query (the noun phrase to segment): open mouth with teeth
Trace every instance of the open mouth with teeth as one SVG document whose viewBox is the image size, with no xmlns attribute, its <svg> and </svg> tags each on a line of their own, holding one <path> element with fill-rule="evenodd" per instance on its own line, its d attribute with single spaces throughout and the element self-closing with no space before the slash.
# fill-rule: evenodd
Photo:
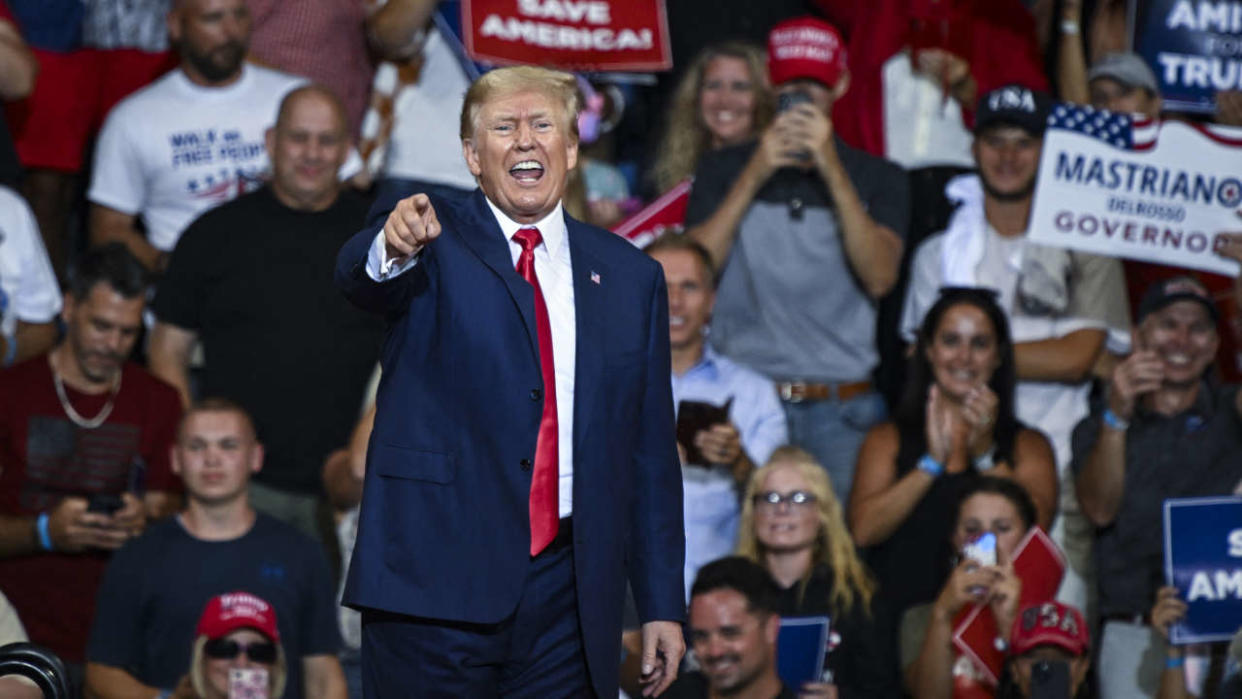
<svg viewBox="0 0 1242 699">
<path fill-rule="evenodd" d="M 510 175 L 522 183 L 533 183 L 539 181 L 542 177 L 544 173 L 544 168 L 542 164 L 534 160 L 524 160 L 512 166 L 509 171 Z"/>
</svg>

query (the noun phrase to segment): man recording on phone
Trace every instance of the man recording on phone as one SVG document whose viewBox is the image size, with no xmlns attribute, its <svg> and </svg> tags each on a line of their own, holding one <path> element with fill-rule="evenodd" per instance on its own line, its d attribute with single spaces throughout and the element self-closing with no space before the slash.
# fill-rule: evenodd
<svg viewBox="0 0 1242 699">
<path fill-rule="evenodd" d="M 1076 696 L 1083 685 L 1089 665 L 1089 634 L 1083 617 L 1077 608 L 1053 601 L 1026 606 L 1016 618 L 1010 642 L 1011 653 L 1010 670 L 1013 684 L 999 696 L 1027 699 L 1069 699 Z"/>
<path fill-rule="evenodd" d="M 716 150 L 704 157 L 697 171 L 686 214 L 687 234 L 704 246 L 721 275 L 710 340 L 718 352 L 769 377 L 783 400 L 791 441 L 811 452 L 827 470 L 839 499 L 848 500 L 856 454 L 868 428 L 884 419 L 884 403 L 869 378 L 879 359 L 875 343 L 877 301 L 896 284 L 908 214 L 908 189 L 906 175 L 894 165 L 850 147 L 835 136 L 829 113 L 850 84 L 844 47 L 837 30 L 823 20 L 807 17 L 779 23 L 769 33 L 769 72 L 779 92 L 781 111 L 757 142 Z"/>
<path fill-rule="evenodd" d="M 179 485 L 170 470 L 169 453 L 181 407 L 175 390 L 128 360 L 139 333 L 147 283 L 145 269 L 123 245 L 115 244 L 94 250 L 81 260 L 66 293 L 63 312 L 66 337 L 51 350 L 0 372 L 0 551 L 0 587 L 17 610 L 33 642 L 50 648 L 69 664 L 70 674 L 78 678 L 98 587 L 111 552 L 142 532 L 148 519 L 173 510 Z"/>
</svg>

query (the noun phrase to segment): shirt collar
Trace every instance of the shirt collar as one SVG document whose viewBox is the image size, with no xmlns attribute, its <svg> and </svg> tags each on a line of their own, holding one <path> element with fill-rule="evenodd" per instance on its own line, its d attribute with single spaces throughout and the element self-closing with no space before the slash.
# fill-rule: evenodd
<svg viewBox="0 0 1242 699">
<path fill-rule="evenodd" d="M 551 257 L 555 259 L 567 235 L 567 230 L 562 206 L 559 201 L 556 206 L 547 216 L 532 224 L 522 224 L 511 219 L 488 198 L 484 198 L 497 221 L 506 240 L 511 242 L 515 233 L 520 229 L 533 227 L 538 229 L 548 252 Z"/>
<path fill-rule="evenodd" d="M 688 376 L 692 374 L 701 373 L 705 374 L 705 378 L 709 380 L 714 380 L 718 378 L 719 374 L 718 356 L 712 349 L 709 344 L 705 342 L 700 360 L 683 374 L 683 376 Z"/>
</svg>

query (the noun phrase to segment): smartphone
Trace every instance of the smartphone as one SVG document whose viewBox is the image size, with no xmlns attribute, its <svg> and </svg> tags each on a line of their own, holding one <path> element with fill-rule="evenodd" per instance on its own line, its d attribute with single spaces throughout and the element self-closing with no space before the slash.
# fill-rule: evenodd
<svg viewBox="0 0 1242 699">
<path fill-rule="evenodd" d="M 804 92 L 796 91 L 787 91 L 779 93 L 778 100 L 777 112 L 784 112 L 791 108 L 796 104 L 811 103 L 811 97 Z"/>
<path fill-rule="evenodd" d="M 111 516 L 121 509 L 124 505 L 123 500 L 120 495 L 104 493 L 90 494 L 89 498 L 87 512 L 94 513 L 103 514 Z"/>
<path fill-rule="evenodd" d="M 231 668 L 229 672 L 229 684 L 228 699 L 269 699 L 269 683 L 268 670 L 264 668 Z"/>
<path fill-rule="evenodd" d="M 992 532 L 985 532 L 963 548 L 963 556 L 974 560 L 982 566 L 995 566 L 997 562 L 996 537 Z"/>
<path fill-rule="evenodd" d="M 1058 660 L 1041 660 L 1034 663 L 1031 668 L 1030 691 L 1029 695 L 1030 699 L 1070 699 L 1070 688 L 1068 664 L 1064 661 Z"/>
</svg>

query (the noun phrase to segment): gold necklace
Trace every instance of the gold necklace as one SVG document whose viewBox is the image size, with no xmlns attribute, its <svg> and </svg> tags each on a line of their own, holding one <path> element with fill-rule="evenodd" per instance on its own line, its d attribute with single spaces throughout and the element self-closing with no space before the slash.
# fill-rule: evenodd
<svg viewBox="0 0 1242 699">
<path fill-rule="evenodd" d="M 66 394 L 61 376 L 49 355 L 49 366 L 52 372 L 56 393 L 64 411 L 71 421 L 83 429 L 94 429 L 103 424 L 110 415 L 114 407 L 116 398 L 119 393 L 123 369 L 118 370 L 107 402 L 95 417 L 88 419 L 79 414 L 72 406 Z"/>
</svg>

